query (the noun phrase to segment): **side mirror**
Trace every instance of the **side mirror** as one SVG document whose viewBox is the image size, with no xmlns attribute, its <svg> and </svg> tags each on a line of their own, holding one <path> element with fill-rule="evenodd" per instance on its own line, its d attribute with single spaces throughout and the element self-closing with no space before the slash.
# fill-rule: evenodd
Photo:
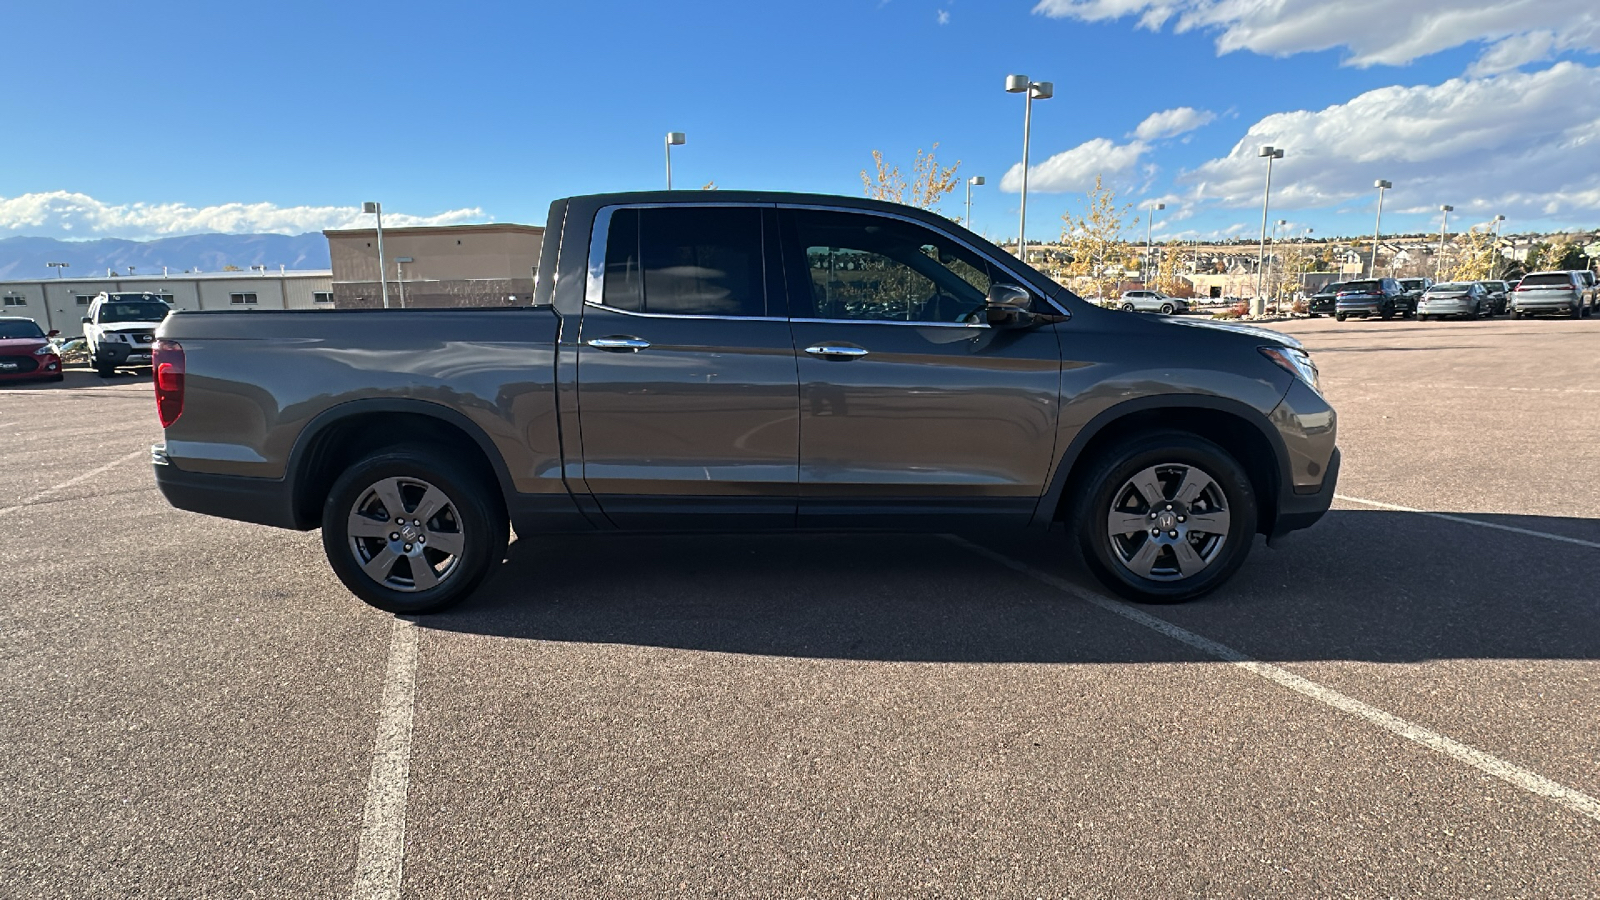
<svg viewBox="0 0 1600 900">
<path fill-rule="evenodd" d="M 988 324 L 992 327 L 1001 328 L 1020 328 L 1032 324 L 1033 319 L 1031 294 L 1023 288 L 1012 284 L 996 283 L 991 285 L 987 295 L 985 311 Z"/>
<path fill-rule="evenodd" d="M 59 330 L 51 329 L 53 330 L 48 331 L 46 335 L 47 338 L 52 338 L 56 337 L 60 334 Z"/>
<path fill-rule="evenodd" d="M 92 319 L 89 317 L 83 317 L 80 321 L 84 324 L 92 324 Z"/>
</svg>

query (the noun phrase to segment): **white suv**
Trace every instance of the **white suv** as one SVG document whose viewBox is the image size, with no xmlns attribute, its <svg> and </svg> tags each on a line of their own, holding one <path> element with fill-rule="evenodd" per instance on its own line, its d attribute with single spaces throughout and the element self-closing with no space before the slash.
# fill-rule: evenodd
<svg viewBox="0 0 1600 900">
<path fill-rule="evenodd" d="M 1188 307 L 1185 300 L 1149 290 L 1130 290 L 1123 294 L 1120 306 L 1124 311 L 1140 311 L 1159 312 L 1163 314 L 1172 314 L 1176 312 L 1188 312 Z"/>
<path fill-rule="evenodd" d="M 110 294 L 102 292 L 92 301 L 87 315 L 82 318 L 85 339 L 91 363 L 101 377 L 110 377 L 118 367 L 150 365 L 155 330 L 172 308 L 152 294 Z"/>
</svg>

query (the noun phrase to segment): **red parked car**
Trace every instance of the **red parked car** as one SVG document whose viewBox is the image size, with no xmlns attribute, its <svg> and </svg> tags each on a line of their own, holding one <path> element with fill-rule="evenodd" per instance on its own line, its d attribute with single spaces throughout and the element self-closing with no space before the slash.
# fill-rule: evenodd
<svg viewBox="0 0 1600 900">
<path fill-rule="evenodd" d="M 63 380 L 61 357 L 49 341 L 59 333 L 53 330 L 46 335 L 32 319 L 19 317 L 0 317 L 0 382 L 31 379 Z"/>
</svg>

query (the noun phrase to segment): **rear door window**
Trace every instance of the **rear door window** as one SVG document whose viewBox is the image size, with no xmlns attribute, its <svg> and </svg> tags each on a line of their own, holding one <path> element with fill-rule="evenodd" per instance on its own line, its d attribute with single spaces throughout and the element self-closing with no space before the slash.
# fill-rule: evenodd
<svg viewBox="0 0 1600 900">
<path fill-rule="evenodd" d="M 739 207 L 678 207 L 614 210 L 607 235 L 603 304 L 614 309 L 643 313 L 688 316 L 763 317 L 768 315 L 762 245 L 762 218 L 760 209 Z"/>
</svg>

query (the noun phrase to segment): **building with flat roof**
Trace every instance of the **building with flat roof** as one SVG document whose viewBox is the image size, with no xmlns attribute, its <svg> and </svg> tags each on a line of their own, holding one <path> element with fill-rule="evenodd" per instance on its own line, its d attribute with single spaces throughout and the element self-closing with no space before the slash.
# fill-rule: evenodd
<svg viewBox="0 0 1600 900">
<path fill-rule="evenodd" d="M 333 309 L 332 271 L 328 270 L 281 271 L 192 273 L 166 276 L 112 276 L 0 281 L 0 315 L 32 317 L 45 330 L 57 330 L 65 337 L 82 336 L 81 318 L 98 293 L 146 293 L 162 298 L 181 310 L 256 309 Z"/>
<path fill-rule="evenodd" d="M 524 305 L 531 301 L 534 277 L 544 233 L 543 227 L 506 223 L 495 224 L 386 228 L 383 232 L 384 267 L 387 271 L 380 276 L 376 229 L 325 230 L 330 250 L 334 304 L 341 308 L 382 306 L 381 278 L 387 280 L 390 307 L 431 307 Z"/>
</svg>

